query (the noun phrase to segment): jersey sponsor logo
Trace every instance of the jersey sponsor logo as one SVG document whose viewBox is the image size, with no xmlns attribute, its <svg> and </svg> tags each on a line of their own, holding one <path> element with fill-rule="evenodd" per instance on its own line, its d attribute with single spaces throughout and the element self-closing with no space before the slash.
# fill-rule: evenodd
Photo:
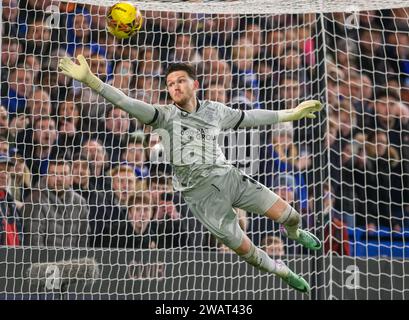
<svg viewBox="0 0 409 320">
<path fill-rule="evenodd" d="M 198 140 L 210 140 L 212 141 L 216 139 L 216 136 L 211 132 L 213 131 L 205 128 L 195 129 L 197 128 L 193 128 L 181 127 L 182 144 L 185 144 L 195 139 Z"/>
</svg>

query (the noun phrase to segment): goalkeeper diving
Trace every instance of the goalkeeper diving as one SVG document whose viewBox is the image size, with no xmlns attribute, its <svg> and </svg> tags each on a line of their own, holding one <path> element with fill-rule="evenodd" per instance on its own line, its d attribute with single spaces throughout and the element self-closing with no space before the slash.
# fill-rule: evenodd
<svg viewBox="0 0 409 320">
<path fill-rule="evenodd" d="M 180 63 L 171 64 L 166 73 L 166 85 L 170 96 L 174 103 L 165 106 L 153 105 L 128 97 L 121 91 L 103 82 L 92 73 L 84 57 L 79 55 L 77 65 L 66 56 L 59 61 L 59 67 L 62 73 L 87 85 L 114 105 L 119 107 L 145 124 L 151 126 L 160 132 L 165 149 L 174 170 L 173 184 L 175 189 L 181 192 L 191 211 L 216 238 L 234 251 L 244 260 L 258 269 L 278 276 L 294 289 L 306 293 L 310 291 L 309 283 L 300 276 L 291 271 L 281 260 L 273 260 L 262 250 L 256 247 L 240 227 L 234 208 L 238 208 L 265 216 L 281 224 L 284 235 L 311 250 L 318 250 L 322 247 L 319 239 L 310 232 L 300 229 L 301 214 L 268 188 L 244 174 L 240 170 L 228 163 L 216 141 L 221 130 L 268 125 L 305 118 L 316 118 L 315 112 L 322 110 L 322 104 L 315 100 L 305 101 L 293 109 L 280 111 L 256 110 L 243 111 L 230 108 L 218 102 L 200 101 L 197 97 L 199 85 L 194 68 L 188 64 Z"/>
</svg>

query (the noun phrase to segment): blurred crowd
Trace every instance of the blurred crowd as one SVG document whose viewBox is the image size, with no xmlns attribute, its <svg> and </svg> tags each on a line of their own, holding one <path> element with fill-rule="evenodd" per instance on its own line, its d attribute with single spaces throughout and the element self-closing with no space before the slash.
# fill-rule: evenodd
<svg viewBox="0 0 409 320">
<path fill-rule="evenodd" d="M 168 65 L 174 62 L 189 62 L 196 67 L 201 85 L 198 98 L 219 101 L 232 108 L 279 110 L 292 108 L 306 99 L 317 98 L 326 102 L 326 108 L 317 120 L 308 120 L 259 128 L 258 165 L 252 176 L 273 190 L 303 214 L 303 227 L 316 228 L 323 223 L 327 249 L 342 254 L 349 254 L 348 235 L 356 228 L 372 231 L 384 228 L 400 233 L 408 227 L 409 153 L 409 10 L 401 9 L 361 12 L 358 16 L 359 28 L 346 25 L 347 13 L 326 14 L 321 18 L 314 14 L 260 15 L 196 14 L 144 11 L 144 27 L 132 39 L 118 40 L 106 32 L 106 6 L 58 3 L 58 15 L 45 13 L 53 1 L 25 0 L 3 0 L 1 48 L 0 176 L 0 244 L 59 247 L 159 248 L 195 248 L 226 250 L 193 217 L 180 194 L 172 190 L 172 170 L 164 158 L 159 136 L 125 112 L 108 103 L 89 89 L 58 72 L 57 63 L 60 57 L 83 54 L 98 77 L 123 91 L 129 96 L 154 104 L 170 104 L 163 77 Z M 297 252 L 296 248 L 277 237 L 278 226 L 265 218 L 237 209 L 241 225 L 255 242 L 273 255 Z M 317 179 L 317 171 L 324 173 Z"/>
</svg>

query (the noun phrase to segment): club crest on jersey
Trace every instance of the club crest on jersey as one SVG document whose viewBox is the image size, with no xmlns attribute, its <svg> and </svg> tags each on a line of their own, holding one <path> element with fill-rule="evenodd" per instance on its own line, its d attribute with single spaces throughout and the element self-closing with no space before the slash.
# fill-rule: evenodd
<svg viewBox="0 0 409 320">
<path fill-rule="evenodd" d="M 216 118 L 216 114 L 215 109 L 211 107 L 207 107 L 204 113 L 204 120 L 209 123 L 213 122 Z"/>
</svg>

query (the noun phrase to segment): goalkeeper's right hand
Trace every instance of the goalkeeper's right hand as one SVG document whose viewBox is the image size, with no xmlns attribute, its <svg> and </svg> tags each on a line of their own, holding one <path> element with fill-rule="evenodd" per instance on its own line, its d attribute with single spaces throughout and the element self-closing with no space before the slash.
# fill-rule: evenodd
<svg viewBox="0 0 409 320">
<path fill-rule="evenodd" d="M 79 61 L 79 65 L 72 62 L 70 58 L 66 57 L 60 59 L 58 66 L 63 74 L 67 76 L 71 77 L 85 84 L 94 90 L 99 91 L 103 83 L 102 81 L 91 72 L 90 68 L 83 55 L 78 55 L 77 60 Z"/>
</svg>

